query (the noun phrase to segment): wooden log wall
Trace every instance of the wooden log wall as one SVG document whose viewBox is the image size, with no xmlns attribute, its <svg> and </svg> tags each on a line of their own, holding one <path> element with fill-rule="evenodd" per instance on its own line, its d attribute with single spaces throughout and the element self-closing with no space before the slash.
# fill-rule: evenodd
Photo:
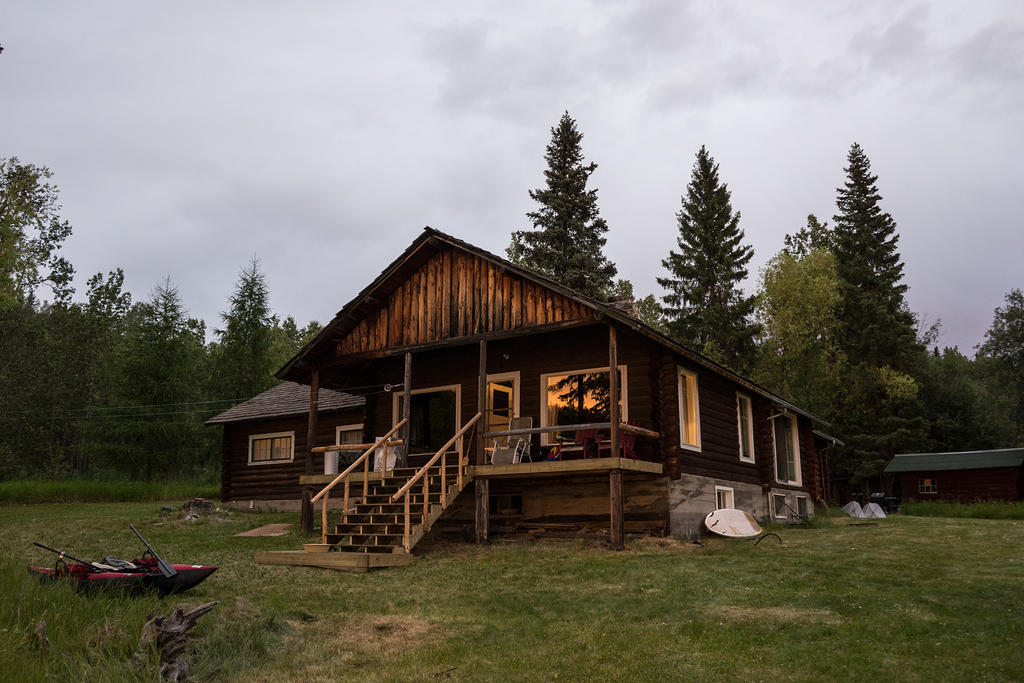
<svg viewBox="0 0 1024 683">
<path fill-rule="evenodd" d="M 298 480 L 306 471 L 305 463 L 307 419 L 304 415 L 270 421 L 231 423 L 224 425 L 222 461 L 222 499 L 226 501 L 300 499 L 301 491 Z M 248 464 L 249 435 L 295 431 L 295 458 L 292 462 L 252 465 Z M 357 424 L 364 421 L 362 408 L 328 413 L 320 412 L 317 428 L 316 438 L 317 444 L 334 444 L 336 436 L 336 427 L 340 425 Z M 323 455 L 314 455 L 313 468 L 314 474 L 323 472 Z"/>
<path fill-rule="evenodd" d="M 901 493 L 903 501 L 915 500 L 920 501 L 937 500 L 967 503 L 988 500 L 1018 501 L 1024 499 L 1024 468 L 1003 467 L 982 469 L 906 472 L 900 473 Z M 920 478 L 929 478 L 935 481 L 938 491 L 934 494 L 919 494 L 919 482 Z"/>
<path fill-rule="evenodd" d="M 576 320 L 593 320 L 595 315 L 591 309 L 558 293 L 519 277 L 481 258 L 460 251 L 444 250 L 433 255 L 383 299 L 379 307 L 372 311 L 337 344 L 336 353 L 340 355 L 374 351 L 393 347 L 439 341 L 450 338 Z"/>
</svg>

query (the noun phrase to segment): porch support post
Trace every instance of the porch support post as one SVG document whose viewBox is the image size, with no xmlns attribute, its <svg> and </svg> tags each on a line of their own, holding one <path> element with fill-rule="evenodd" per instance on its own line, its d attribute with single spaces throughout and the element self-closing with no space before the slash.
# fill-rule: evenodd
<svg viewBox="0 0 1024 683">
<path fill-rule="evenodd" d="M 486 543 L 488 539 L 489 489 L 489 479 L 477 477 L 475 481 L 475 537 L 477 543 Z"/>
<path fill-rule="evenodd" d="M 412 368 L 412 353 L 407 351 L 404 355 L 403 391 L 402 414 L 402 419 L 406 420 L 405 424 L 402 429 L 402 433 L 401 437 L 403 441 L 400 451 L 400 456 L 397 460 L 396 467 L 408 467 L 409 442 L 411 431 L 409 422 L 411 414 Z M 385 448 L 384 462 L 386 463 L 387 456 Z"/>
<path fill-rule="evenodd" d="M 479 424 L 477 428 L 476 445 L 476 464 L 481 465 L 485 464 L 485 458 L 484 441 L 481 437 L 489 423 L 488 417 L 486 412 L 487 408 L 486 402 L 487 380 L 487 344 L 486 340 L 481 340 L 479 344 L 479 356 L 478 399 L 477 411 L 483 415 L 482 420 L 483 424 Z"/>
<path fill-rule="evenodd" d="M 484 440 L 481 436 L 489 423 L 486 414 L 487 343 L 482 339 L 479 345 L 479 370 L 477 390 L 478 404 L 478 411 L 484 415 L 483 425 L 479 425 L 476 431 L 476 462 L 479 466 L 485 464 Z M 484 543 L 488 540 L 489 514 L 489 480 L 485 478 L 475 478 L 475 535 L 477 543 Z"/>
<path fill-rule="evenodd" d="M 623 502 L 622 469 L 612 469 L 609 474 L 610 480 L 610 545 L 613 550 L 624 550 Z"/>
<path fill-rule="evenodd" d="M 305 469 L 305 475 L 314 475 L 312 450 L 316 445 L 316 436 L 317 430 L 319 376 L 318 369 L 311 371 L 309 409 L 307 425 Z M 313 529 L 313 512 L 310 488 L 305 485 L 302 492 L 300 526 L 303 533 L 311 533 Z"/>
<path fill-rule="evenodd" d="M 609 394 L 610 436 L 610 457 L 620 457 L 620 410 L 619 406 L 620 388 L 620 378 L 617 369 L 618 365 L 617 348 L 617 336 L 615 327 L 609 323 L 608 329 L 609 335 Z"/>
</svg>

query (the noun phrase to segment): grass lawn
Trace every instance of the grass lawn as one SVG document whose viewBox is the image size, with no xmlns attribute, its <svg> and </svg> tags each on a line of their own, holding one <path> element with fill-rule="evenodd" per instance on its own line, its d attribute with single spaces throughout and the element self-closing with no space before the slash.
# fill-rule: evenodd
<svg viewBox="0 0 1024 683">
<path fill-rule="evenodd" d="M 0 506 L 0 647 L 5 679 L 155 680 L 154 668 L 134 669 L 130 662 L 145 615 L 217 599 L 221 604 L 198 622 L 190 658 L 196 679 L 233 681 L 429 679 L 486 680 L 616 679 L 751 680 L 1022 680 L 1024 674 L 1024 521 L 896 516 L 872 526 L 849 526 L 845 518 L 826 519 L 820 528 L 779 530 L 785 544 L 713 540 L 704 548 L 665 540 L 633 540 L 619 553 L 575 541 L 495 542 L 486 547 L 442 545 L 409 566 L 362 575 L 315 569 L 251 565 L 254 549 L 299 549 L 302 539 L 296 532 L 279 538 L 237 538 L 233 534 L 269 522 L 297 522 L 294 515 L 227 512 L 195 522 L 159 517 L 160 503 Z M 126 526 L 131 521 L 170 560 L 218 564 L 223 568 L 192 592 L 171 598 L 80 597 L 68 589 L 37 585 L 23 569 L 26 562 L 52 564 L 53 557 L 31 546 L 33 539 L 87 558 L 135 554 L 138 544 Z M 32 627 L 42 618 L 48 623 L 49 647 L 37 647 Z"/>
</svg>

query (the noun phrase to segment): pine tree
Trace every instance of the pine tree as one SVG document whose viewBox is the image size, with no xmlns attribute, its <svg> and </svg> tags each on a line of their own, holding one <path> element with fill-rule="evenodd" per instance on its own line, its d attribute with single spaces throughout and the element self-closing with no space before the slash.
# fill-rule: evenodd
<svg viewBox="0 0 1024 683">
<path fill-rule="evenodd" d="M 669 276 L 657 280 L 666 291 L 663 308 L 670 334 L 686 344 L 733 368 L 743 368 L 752 356 L 757 325 L 750 321 L 756 297 L 745 297 L 738 286 L 748 273 L 747 266 L 753 255 L 753 247 L 743 244 L 744 233 L 739 227 L 740 214 L 732 209 L 730 192 L 726 184 L 720 182 L 717 165 L 703 145 L 698 153 L 677 220 L 679 233 L 677 238 L 678 252 L 673 250 L 662 263 Z"/>
<path fill-rule="evenodd" d="M 258 259 L 254 257 L 241 272 L 230 300 L 230 311 L 220 314 L 225 328 L 215 330 L 219 343 L 216 362 L 221 376 L 221 392 L 224 398 L 244 398 L 254 396 L 274 385 L 276 381 L 272 375 L 275 370 L 274 339 L 273 329 L 276 322 L 272 316 L 269 304 L 269 289 Z"/>
<path fill-rule="evenodd" d="M 582 134 L 578 131 L 575 120 L 565 111 L 556 127 L 552 128 L 552 138 L 546 149 L 545 188 L 529 191 L 530 197 L 541 205 L 537 210 L 527 213 L 535 229 L 514 232 L 506 253 L 513 262 L 533 270 L 585 295 L 604 300 L 618 270 L 603 254 L 608 226 L 599 214 L 596 189 L 587 190 L 588 179 L 598 166 L 594 163 L 585 163 L 581 148 Z"/>
<path fill-rule="evenodd" d="M 833 452 L 833 475 L 864 484 L 877 475 L 896 452 L 912 450 L 924 440 L 927 428 L 919 395 L 920 384 L 914 375 L 920 373 L 924 348 L 917 340 L 914 315 L 909 311 L 904 296 L 906 291 L 895 220 L 880 208 L 881 198 L 867 156 L 855 142 L 848 153 L 845 185 L 837 189 L 837 215 L 833 216 L 832 246 L 842 287 L 840 347 L 849 361 L 841 383 L 841 405 L 835 417 L 836 427 L 848 445 Z"/>
<path fill-rule="evenodd" d="M 845 186 L 837 189 L 837 205 L 839 213 L 833 217 L 834 252 L 837 258 L 838 272 L 844 283 L 844 298 L 842 313 L 845 324 L 844 349 L 852 362 L 863 362 L 873 366 L 889 365 L 901 370 L 909 368 L 914 352 L 919 351 L 916 339 L 914 315 L 908 310 L 904 297 L 907 287 L 903 282 L 903 264 L 898 250 L 896 225 L 891 215 L 880 208 L 881 197 L 876 186 L 877 175 L 871 174 L 870 161 L 859 144 L 853 143 L 848 154 Z"/>
</svg>

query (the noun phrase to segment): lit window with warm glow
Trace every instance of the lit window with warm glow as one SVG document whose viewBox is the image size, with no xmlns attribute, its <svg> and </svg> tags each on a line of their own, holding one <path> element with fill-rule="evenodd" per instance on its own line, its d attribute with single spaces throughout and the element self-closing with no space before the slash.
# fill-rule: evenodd
<svg viewBox="0 0 1024 683">
<path fill-rule="evenodd" d="M 697 376 L 693 373 L 680 368 L 678 372 L 678 391 L 680 434 L 680 445 L 687 448 L 700 449 L 700 433 Z"/>
<path fill-rule="evenodd" d="M 609 368 L 597 368 L 563 373 L 542 374 L 542 390 L 544 394 L 545 409 L 542 422 L 542 426 L 575 425 L 597 423 L 606 423 L 610 421 L 609 397 Z M 624 397 L 626 382 L 625 366 L 619 366 L 619 382 L 620 390 L 618 400 L 621 422 L 627 419 Z M 558 438 L 571 440 L 575 438 L 575 430 L 571 429 L 564 432 L 543 435 L 543 443 L 550 444 Z"/>
</svg>

